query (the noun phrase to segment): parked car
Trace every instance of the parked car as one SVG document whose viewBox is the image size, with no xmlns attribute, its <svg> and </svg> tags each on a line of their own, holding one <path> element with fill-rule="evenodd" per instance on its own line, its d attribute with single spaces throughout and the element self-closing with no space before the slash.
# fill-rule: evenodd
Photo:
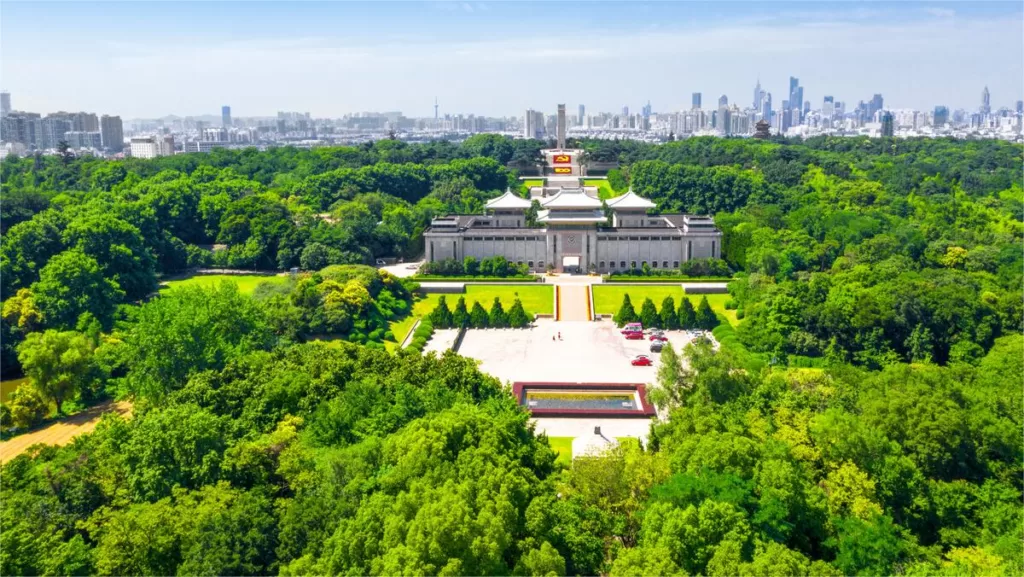
<svg viewBox="0 0 1024 577">
<path fill-rule="evenodd" d="M 624 331 L 625 338 L 628 340 L 643 340 L 644 336 L 641 331 L 627 331 L 629 332 Z"/>
<path fill-rule="evenodd" d="M 652 341 L 661 341 L 663 342 L 668 340 L 668 338 L 663 334 L 665 333 L 653 333 L 650 337 L 651 342 Z"/>
<path fill-rule="evenodd" d="M 621 330 L 622 334 L 625 334 L 631 332 L 642 332 L 643 328 L 641 323 L 627 323 Z"/>
<path fill-rule="evenodd" d="M 632 358 L 631 365 L 634 366 L 649 366 L 653 365 L 653 360 L 649 356 L 645 355 L 639 355 L 633 359 Z"/>
<path fill-rule="evenodd" d="M 653 353 L 660 353 L 666 343 L 665 341 L 652 341 L 649 350 Z"/>
</svg>

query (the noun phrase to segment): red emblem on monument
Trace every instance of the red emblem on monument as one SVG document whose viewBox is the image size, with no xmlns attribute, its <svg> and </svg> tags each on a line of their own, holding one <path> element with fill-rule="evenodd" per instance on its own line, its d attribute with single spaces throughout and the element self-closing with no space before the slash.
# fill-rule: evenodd
<svg viewBox="0 0 1024 577">
<path fill-rule="evenodd" d="M 554 156 L 553 161 L 555 164 L 567 164 L 571 163 L 571 155 L 559 154 Z"/>
</svg>

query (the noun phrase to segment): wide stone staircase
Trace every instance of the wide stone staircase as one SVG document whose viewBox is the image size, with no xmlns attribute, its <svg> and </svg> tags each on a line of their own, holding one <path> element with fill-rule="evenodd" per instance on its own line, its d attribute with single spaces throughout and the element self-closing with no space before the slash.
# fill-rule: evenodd
<svg viewBox="0 0 1024 577">
<path fill-rule="evenodd" d="M 590 301 L 590 291 L 588 285 L 581 284 L 577 285 L 563 284 L 558 287 L 557 321 L 587 321 L 592 320 L 592 305 Z"/>
</svg>

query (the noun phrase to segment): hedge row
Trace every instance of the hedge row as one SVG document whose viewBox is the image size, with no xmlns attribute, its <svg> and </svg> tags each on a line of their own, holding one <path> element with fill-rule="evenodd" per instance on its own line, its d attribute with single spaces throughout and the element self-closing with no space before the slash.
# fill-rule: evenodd
<svg viewBox="0 0 1024 577">
<path fill-rule="evenodd" d="M 432 337 L 434 332 L 434 328 L 433 324 L 429 318 L 423 318 L 413 333 L 413 337 L 406 349 L 422 353 L 426 344 Z"/>
</svg>

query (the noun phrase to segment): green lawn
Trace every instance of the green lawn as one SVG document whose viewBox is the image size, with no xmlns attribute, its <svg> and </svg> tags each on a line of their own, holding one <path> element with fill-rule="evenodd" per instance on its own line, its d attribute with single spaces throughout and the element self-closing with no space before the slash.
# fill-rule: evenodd
<svg viewBox="0 0 1024 577">
<path fill-rule="evenodd" d="M 573 437 L 549 437 L 548 439 L 550 447 L 556 452 L 557 456 L 556 462 L 566 466 L 570 466 L 572 462 L 572 445 Z"/>
<path fill-rule="evenodd" d="M 707 296 L 709 303 L 714 311 L 725 316 L 733 326 L 737 321 L 734 310 L 725 310 L 725 303 L 732 297 L 727 294 L 715 294 L 703 295 L 695 294 L 685 295 L 680 285 L 670 286 L 661 285 L 657 286 L 632 285 L 627 286 L 593 285 L 594 309 L 597 314 L 615 314 L 621 305 L 625 294 L 629 294 L 635 309 L 638 313 L 645 298 L 651 298 L 659 309 L 664 298 L 671 295 L 678 305 L 684 296 L 689 299 L 695 308 L 703 297 Z"/>
<path fill-rule="evenodd" d="M 184 279 L 162 282 L 160 291 L 164 291 L 183 286 L 217 287 L 223 281 L 233 282 L 238 285 L 240 292 L 244 294 L 252 294 L 256 287 L 263 282 L 269 282 L 277 284 L 282 284 L 288 282 L 290 276 L 250 275 L 198 275 Z"/>
<path fill-rule="evenodd" d="M 510 308 L 517 297 L 521 300 L 524 308 L 528 315 L 553 313 L 553 289 L 551 285 L 539 284 L 509 285 L 487 285 L 466 285 L 466 294 L 448 294 L 444 295 L 450 308 L 454 308 L 460 296 L 466 297 L 467 310 L 472 309 L 474 302 L 480 302 L 483 307 L 489 311 L 495 297 L 499 297 L 506 311 Z M 428 315 L 436 306 L 442 294 L 428 294 L 414 303 L 411 316 L 391 323 L 390 328 L 399 344 L 405 338 L 417 318 Z"/>
<path fill-rule="evenodd" d="M 613 190 L 610 184 L 607 180 L 599 179 L 584 179 L 584 186 L 594 186 L 598 187 L 599 198 L 603 200 L 613 198 L 622 194 Z"/>
<path fill-rule="evenodd" d="M 10 394 L 22 385 L 27 385 L 30 380 L 26 377 L 18 379 L 13 379 L 4 381 L 0 381 L 0 402 L 6 402 Z"/>
<path fill-rule="evenodd" d="M 519 182 L 528 189 L 532 187 L 541 187 L 544 183 L 544 179 L 527 179 Z"/>
</svg>

